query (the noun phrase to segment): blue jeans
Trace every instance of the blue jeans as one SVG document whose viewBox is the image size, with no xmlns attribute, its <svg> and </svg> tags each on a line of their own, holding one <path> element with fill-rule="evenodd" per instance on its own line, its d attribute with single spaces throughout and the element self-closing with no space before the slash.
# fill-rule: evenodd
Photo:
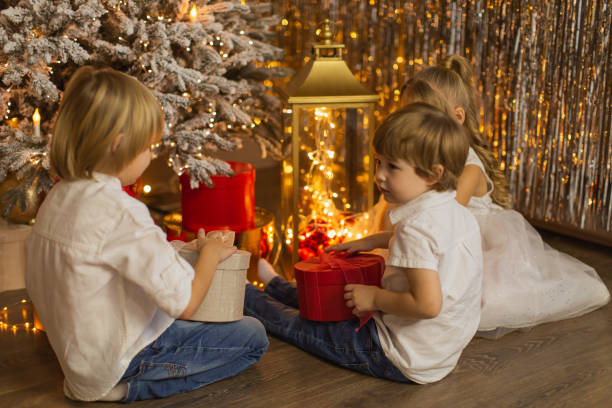
<svg viewBox="0 0 612 408">
<path fill-rule="evenodd" d="M 128 382 L 128 393 L 122 402 L 164 397 L 193 390 L 228 377 L 234 376 L 259 360 L 268 348 L 269 342 L 264 328 L 260 322 L 250 317 L 245 317 L 240 321 L 225 323 L 207 323 L 177 320 L 153 342 L 140 351 L 132 360 L 120 382 Z"/>
<path fill-rule="evenodd" d="M 246 285 L 245 308 L 245 314 L 259 319 L 271 334 L 307 352 L 346 368 L 372 376 L 403 382 L 411 382 L 386 357 L 380 343 L 375 322 L 371 318 L 358 332 L 354 331 L 359 325 L 359 319 L 355 318 L 347 321 L 333 322 L 322 322 L 306 320 L 299 316 L 297 291 L 295 287 L 280 277 L 276 277 L 269 282 L 264 292 L 250 284 Z"/>
</svg>

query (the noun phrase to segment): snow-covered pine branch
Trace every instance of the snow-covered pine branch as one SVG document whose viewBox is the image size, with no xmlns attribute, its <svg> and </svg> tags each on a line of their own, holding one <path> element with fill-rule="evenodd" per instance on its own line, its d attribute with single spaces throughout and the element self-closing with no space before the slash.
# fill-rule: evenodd
<svg viewBox="0 0 612 408">
<path fill-rule="evenodd" d="M 0 106 L 5 125 L 0 126 L 0 181 L 13 172 L 24 176 L 22 183 L 34 182 L 37 191 L 46 191 L 53 184 L 46 150 L 62 92 L 69 78 L 79 66 L 90 64 L 112 67 L 134 76 L 150 88 L 160 100 L 165 116 L 164 144 L 174 162 L 170 165 L 179 173 L 188 169 L 194 186 L 199 180 L 210 185 L 212 175 L 232 173 L 228 164 L 212 157 L 217 149 L 231 150 L 237 147 L 237 136 L 253 137 L 266 153 L 279 158 L 280 120 L 280 103 L 263 80 L 281 78 L 291 72 L 275 67 L 267 69 L 268 63 L 282 58 L 282 50 L 270 44 L 275 34 L 271 27 L 280 21 L 269 4 L 254 0 L 242 5 L 240 1 L 114 0 L 19 0 L 0 11 L 0 60 L 5 61 L 0 67 Z M 33 111 L 38 108 L 42 118 L 40 143 L 31 139 Z M 197 7 L 198 17 L 192 20 L 189 13 L 194 3 Z"/>
</svg>

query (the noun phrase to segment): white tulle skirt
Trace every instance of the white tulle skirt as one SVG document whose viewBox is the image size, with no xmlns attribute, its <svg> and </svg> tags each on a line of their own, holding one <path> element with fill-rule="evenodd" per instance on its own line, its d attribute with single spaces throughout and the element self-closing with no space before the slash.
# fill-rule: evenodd
<svg viewBox="0 0 612 408">
<path fill-rule="evenodd" d="M 543 242 L 539 234 L 525 219 L 519 212 L 501 209 L 474 212 L 481 230 L 483 246 L 483 285 L 482 314 L 479 329 L 479 336 L 496 338 L 512 330 L 519 328 L 527 328 L 538 324 L 576 317 L 605 305 L 610 300 L 610 293 L 594 269 L 569 255 L 558 251 Z"/>
</svg>

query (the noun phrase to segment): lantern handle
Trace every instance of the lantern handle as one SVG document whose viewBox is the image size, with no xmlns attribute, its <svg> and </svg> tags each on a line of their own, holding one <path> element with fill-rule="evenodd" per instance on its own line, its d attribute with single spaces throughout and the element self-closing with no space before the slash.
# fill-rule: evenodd
<svg viewBox="0 0 612 408">
<path fill-rule="evenodd" d="M 322 26 L 323 29 L 317 30 L 317 39 L 320 44 L 330 45 L 334 42 L 333 40 L 335 32 L 331 30 L 333 25 L 335 29 L 335 24 L 329 18 L 325 18 L 324 21 L 318 24 L 318 28 Z"/>
<path fill-rule="evenodd" d="M 317 28 L 316 33 L 318 42 L 313 45 L 313 50 L 316 60 L 323 59 L 333 59 L 335 60 L 342 59 L 344 44 L 337 43 L 333 40 L 335 33 L 332 27 L 336 24 L 329 19 L 325 19 L 323 22 L 318 24 L 317 27 L 323 27 L 321 28 Z M 326 54 L 322 56 L 321 50 L 323 50 Z"/>
</svg>

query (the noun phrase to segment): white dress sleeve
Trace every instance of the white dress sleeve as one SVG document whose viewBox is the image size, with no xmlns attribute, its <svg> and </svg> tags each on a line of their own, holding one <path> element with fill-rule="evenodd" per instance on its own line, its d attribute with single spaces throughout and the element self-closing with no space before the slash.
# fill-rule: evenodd
<svg viewBox="0 0 612 408">
<path fill-rule="evenodd" d="M 486 171 L 482 162 L 472 147 L 469 147 L 468 156 L 466 160 L 465 166 L 474 165 L 480 168 L 485 177 L 487 185 L 487 189 L 489 193 L 492 192 L 494 186 L 492 181 L 488 175 Z"/>
<path fill-rule="evenodd" d="M 482 171 L 486 173 L 483 165 L 481 161 L 472 147 L 469 147 L 468 154 L 465 165 L 475 165 L 479 167 Z"/>
<path fill-rule="evenodd" d="M 143 203 L 134 206 L 125 210 L 121 216 L 116 227 L 109 235 L 102 252 L 103 260 L 110 265 L 120 276 L 138 286 L 163 310 L 171 316 L 176 317 L 182 313 L 187 305 L 191 296 L 191 286 L 194 275 L 194 271 L 191 265 L 184 260 L 166 240 L 162 231 L 154 222 Z"/>
</svg>

